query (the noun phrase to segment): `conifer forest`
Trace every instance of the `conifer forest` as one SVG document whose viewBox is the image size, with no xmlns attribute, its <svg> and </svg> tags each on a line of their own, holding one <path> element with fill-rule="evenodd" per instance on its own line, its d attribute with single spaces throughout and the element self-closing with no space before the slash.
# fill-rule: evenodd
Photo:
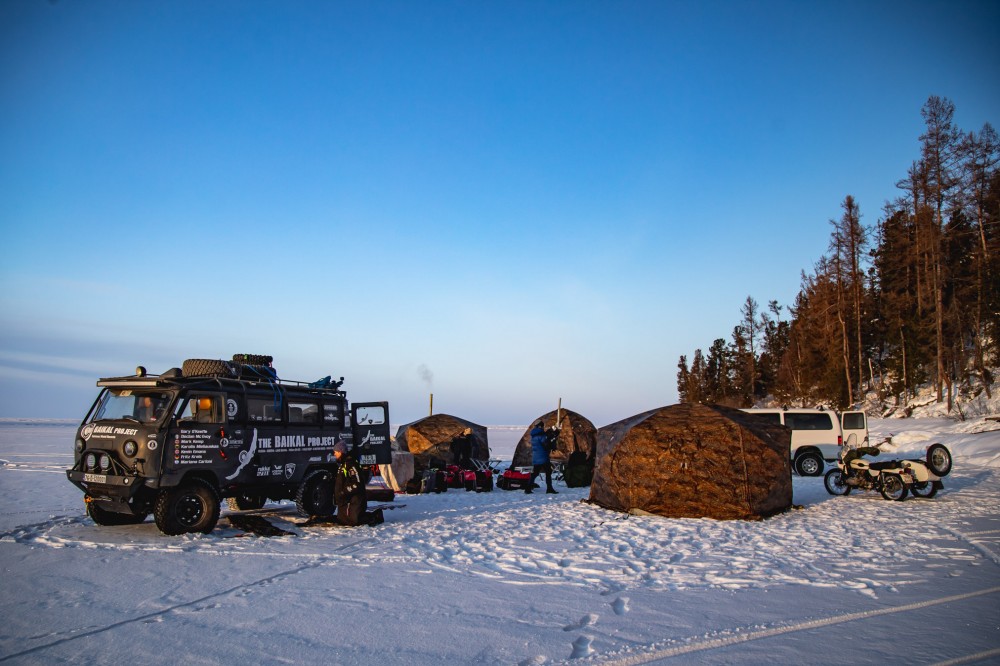
<svg viewBox="0 0 1000 666">
<path fill-rule="evenodd" d="M 840 217 L 831 220 L 828 249 L 809 272 L 803 270 L 800 289 L 792 304 L 785 306 L 770 300 L 765 308 L 748 295 L 729 339 L 714 339 L 706 353 L 698 348 L 690 359 L 683 354 L 678 361 L 677 385 L 680 402 L 707 402 L 746 407 L 765 401 L 792 406 L 826 405 L 842 409 L 872 399 L 882 406 L 905 405 L 918 385 L 933 384 L 938 402 L 946 402 L 950 413 L 957 394 L 989 393 L 1000 344 L 1000 141 L 989 122 L 977 130 L 965 130 L 954 125 L 955 105 L 946 98 L 931 95 L 921 109 L 924 127 L 912 166 L 896 182 L 898 197 L 885 203 L 878 221 L 872 228 L 862 224 L 859 202 L 848 194 L 840 204 Z"/>
</svg>

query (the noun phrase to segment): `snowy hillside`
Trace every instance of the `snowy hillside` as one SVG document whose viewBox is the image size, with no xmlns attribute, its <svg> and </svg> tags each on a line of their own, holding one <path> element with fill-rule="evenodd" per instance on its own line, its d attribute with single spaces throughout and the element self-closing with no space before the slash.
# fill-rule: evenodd
<svg viewBox="0 0 1000 666">
<path fill-rule="evenodd" d="M 290 504 L 270 505 L 259 513 L 297 536 L 270 538 L 243 535 L 223 517 L 212 535 L 164 537 L 151 521 L 139 526 L 97 528 L 84 514 L 81 494 L 62 473 L 71 462 L 72 424 L 0 421 L 0 562 L 4 570 L 0 661 L 15 663 L 395 664 L 890 663 L 999 663 L 1000 651 L 1000 424 L 979 418 L 961 422 L 938 418 L 872 420 L 873 441 L 892 436 L 891 448 L 918 453 L 932 441 L 948 445 L 956 465 L 936 499 L 889 502 L 871 492 L 831 498 L 819 478 L 793 478 L 796 509 L 764 522 L 726 522 L 625 516 L 583 503 L 587 490 L 561 487 L 558 496 L 499 491 L 481 494 L 452 490 L 440 495 L 399 496 L 378 528 L 300 527 Z M 494 454 L 512 453 L 522 427 L 490 429 Z"/>
</svg>

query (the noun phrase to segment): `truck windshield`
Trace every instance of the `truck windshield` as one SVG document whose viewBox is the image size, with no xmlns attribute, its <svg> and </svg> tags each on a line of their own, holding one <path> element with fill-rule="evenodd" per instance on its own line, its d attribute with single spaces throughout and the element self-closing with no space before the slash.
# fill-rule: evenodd
<svg viewBox="0 0 1000 666">
<path fill-rule="evenodd" d="M 151 423 L 159 421 L 166 412 L 171 397 L 169 393 L 127 389 L 109 389 L 102 398 L 93 418 L 94 421 L 107 420 L 129 420 L 144 423 Z"/>
</svg>

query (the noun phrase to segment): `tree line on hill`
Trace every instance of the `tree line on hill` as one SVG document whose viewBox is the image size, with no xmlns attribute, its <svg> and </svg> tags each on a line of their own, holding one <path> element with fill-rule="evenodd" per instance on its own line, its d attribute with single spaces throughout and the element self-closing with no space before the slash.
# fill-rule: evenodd
<svg viewBox="0 0 1000 666">
<path fill-rule="evenodd" d="M 901 195 L 884 205 L 882 217 L 872 229 L 862 224 L 859 204 L 850 194 L 841 202 L 841 217 L 832 221 L 829 248 L 808 274 L 803 270 L 800 291 L 783 319 L 783 307 L 773 300 L 764 309 L 748 295 L 730 339 L 717 338 L 705 354 L 698 348 L 689 362 L 685 354 L 678 361 L 677 384 L 680 402 L 707 402 L 744 407 L 769 398 L 788 405 L 830 405 L 841 408 L 859 403 L 871 391 L 881 403 L 905 403 L 917 386 L 933 381 L 938 403 L 947 400 L 950 412 L 956 391 L 976 385 L 990 396 L 991 372 L 1000 348 L 1000 138 L 988 122 L 978 131 L 964 132 L 954 125 L 954 104 L 946 98 L 931 96 L 920 110 L 925 123 L 918 157 L 896 185 Z"/>
</svg>

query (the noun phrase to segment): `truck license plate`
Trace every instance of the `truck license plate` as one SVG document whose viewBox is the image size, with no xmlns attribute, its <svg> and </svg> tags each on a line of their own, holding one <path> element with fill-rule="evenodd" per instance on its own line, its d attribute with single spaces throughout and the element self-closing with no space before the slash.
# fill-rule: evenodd
<svg viewBox="0 0 1000 666">
<path fill-rule="evenodd" d="M 107 484 L 107 475 L 86 473 L 84 476 L 84 482 L 94 483 Z"/>
</svg>

